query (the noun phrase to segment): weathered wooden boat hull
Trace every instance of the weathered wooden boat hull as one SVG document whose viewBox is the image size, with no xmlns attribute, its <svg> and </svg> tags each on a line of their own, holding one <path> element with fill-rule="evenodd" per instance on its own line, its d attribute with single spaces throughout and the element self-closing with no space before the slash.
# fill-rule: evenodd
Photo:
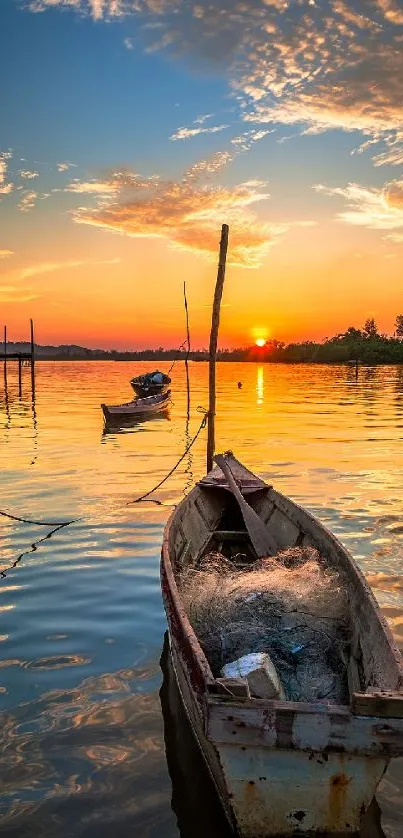
<svg viewBox="0 0 403 838">
<path fill-rule="evenodd" d="M 301 834 L 329 833 L 333 835 L 357 832 L 389 760 L 403 753 L 402 668 L 401 658 L 364 578 L 344 547 L 310 515 L 291 501 L 259 481 L 254 484 L 249 472 L 244 473 L 243 491 L 277 541 L 279 548 L 302 543 L 311 544 L 348 579 L 352 613 L 357 616 L 353 641 L 355 663 L 361 670 L 361 683 L 359 688 L 351 671 L 352 689 L 378 690 L 381 697 L 377 699 L 372 693 L 352 696 L 351 707 L 324 703 L 310 704 L 242 699 L 220 695 L 218 687 L 184 610 L 175 577 L 179 568 L 207 550 L 227 503 L 228 495 L 215 470 L 185 498 L 172 515 L 166 527 L 161 562 L 162 589 L 168 621 L 172 658 L 178 684 L 187 713 L 227 814 L 236 832 L 243 838 L 268 838 Z M 392 690 L 390 697 L 380 694 Z"/>
<path fill-rule="evenodd" d="M 152 396 L 142 399 L 138 399 L 121 405 L 113 406 L 101 405 L 105 420 L 108 424 L 138 421 L 166 412 L 169 408 L 171 400 L 171 393 L 169 390 L 167 393 L 156 396 Z"/>
<path fill-rule="evenodd" d="M 206 737 L 204 714 L 198 713 L 183 665 L 182 656 L 171 639 L 171 652 L 174 669 L 183 703 L 206 764 L 213 779 L 224 810 L 235 833 L 245 838 L 263 838 L 294 835 L 296 831 L 332 835 L 354 833 L 359 830 L 364 815 L 371 803 L 388 761 L 381 757 L 369 760 L 364 756 L 322 751 L 319 742 L 317 750 L 274 749 L 255 740 L 252 744 L 245 735 L 245 744 L 222 741 L 229 738 L 222 729 L 229 725 L 221 718 L 209 727 Z M 239 732 L 237 719 L 229 735 L 235 739 Z M 226 707 L 227 720 L 234 710 Z"/>
<path fill-rule="evenodd" d="M 166 393 L 169 387 L 169 383 L 161 385 L 153 385 L 149 387 L 145 387 L 141 385 L 135 383 L 131 381 L 131 385 L 138 398 L 142 398 L 154 395 L 162 394 Z"/>
</svg>

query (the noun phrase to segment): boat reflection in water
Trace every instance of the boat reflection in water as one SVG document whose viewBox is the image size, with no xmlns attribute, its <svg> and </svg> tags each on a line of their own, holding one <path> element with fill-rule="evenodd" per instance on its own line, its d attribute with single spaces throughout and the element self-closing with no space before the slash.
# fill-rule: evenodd
<svg viewBox="0 0 403 838">
<path fill-rule="evenodd" d="M 172 808 L 177 818 L 178 828 L 181 838 L 233 838 L 233 834 L 218 798 L 214 784 L 208 772 L 185 711 L 177 684 L 169 649 L 168 636 L 166 632 L 160 663 L 163 675 L 163 681 L 160 696 L 164 725 L 164 734 L 167 762 L 172 785 Z"/>
<path fill-rule="evenodd" d="M 176 816 L 180 838 L 234 838 L 234 834 L 225 815 L 214 784 L 206 766 L 185 710 L 177 683 L 169 648 L 168 634 L 166 632 L 160 662 L 163 678 L 160 696 L 164 727 L 164 736 L 168 769 L 172 784 L 172 794 L 171 805 Z M 355 838 L 388 838 L 381 828 L 381 811 L 375 799 L 366 815 L 364 826 Z M 328 834 L 321 834 L 320 838 L 333 838 Z M 351 833 L 345 838 L 354 838 Z M 338 833 L 337 838 L 344 838 Z"/>
<path fill-rule="evenodd" d="M 105 422 L 102 431 L 102 441 L 106 437 L 121 434 L 134 433 L 146 431 L 153 427 L 155 423 L 162 421 L 171 421 L 171 416 L 169 410 L 168 411 L 145 418 L 141 420 L 137 419 L 131 419 L 117 423 L 111 423 Z"/>
</svg>

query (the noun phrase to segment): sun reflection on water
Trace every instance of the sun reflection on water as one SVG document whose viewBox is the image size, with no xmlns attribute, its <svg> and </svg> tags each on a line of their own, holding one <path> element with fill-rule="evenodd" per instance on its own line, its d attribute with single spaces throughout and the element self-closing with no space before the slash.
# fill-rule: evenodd
<svg viewBox="0 0 403 838">
<path fill-rule="evenodd" d="M 262 405 L 264 401 L 264 366 L 258 366 L 257 369 L 256 390 L 257 398 L 257 404 Z"/>
</svg>

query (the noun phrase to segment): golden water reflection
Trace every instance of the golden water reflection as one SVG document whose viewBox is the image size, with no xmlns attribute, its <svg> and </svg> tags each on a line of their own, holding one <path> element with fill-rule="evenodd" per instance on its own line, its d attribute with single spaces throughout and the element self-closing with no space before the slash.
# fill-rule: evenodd
<svg viewBox="0 0 403 838">
<path fill-rule="evenodd" d="M 172 837 L 179 835 L 170 808 L 170 787 L 166 771 L 157 694 L 159 683 L 157 663 L 166 624 L 160 594 L 159 559 L 163 528 L 171 508 L 205 471 L 205 431 L 168 481 L 144 503 L 130 504 L 136 496 L 148 492 L 173 468 L 201 424 L 198 406 L 207 407 L 208 371 L 205 363 L 190 363 L 191 404 L 188 418 L 184 365 L 176 364 L 172 372 L 173 402 L 169 421 L 153 419 L 123 433 L 104 434 L 100 402 L 119 403 L 131 398 L 130 378 L 148 369 L 144 364 L 96 362 L 59 363 L 37 362 L 35 403 L 24 385 L 20 398 L 17 378 L 10 369 L 5 393 L 0 379 L 0 506 L 29 519 L 59 521 L 84 516 L 83 520 L 46 538 L 48 529 L 1 518 L 2 552 L 0 572 L 1 697 L 3 749 L 1 779 L 7 791 L 0 804 L 0 835 L 99 838 L 111 834 L 126 836 L 136 830 L 142 835 Z M 352 552 L 369 581 L 399 644 L 403 647 L 403 370 L 399 367 L 360 368 L 357 380 L 353 369 L 341 366 L 246 364 L 217 364 L 217 450 L 231 449 L 251 469 L 318 516 Z M 398 762 L 388 772 L 380 799 L 384 829 L 389 838 L 401 838 L 403 771 Z M 187 820 L 188 836 L 203 834 L 194 822 Z"/>
<path fill-rule="evenodd" d="M 257 369 L 256 387 L 257 401 L 257 405 L 262 405 L 264 400 L 264 370 L 263 366 L 258 366 Z"/>
</svg>

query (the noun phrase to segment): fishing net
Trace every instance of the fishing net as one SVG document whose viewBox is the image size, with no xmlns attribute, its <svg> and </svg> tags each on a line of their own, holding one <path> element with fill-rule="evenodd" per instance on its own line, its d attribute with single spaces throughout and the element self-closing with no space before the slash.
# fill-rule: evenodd
<svg viewBox="0 0 403 838">
<path fill-rule="evenodd" d="M 181 591 L 188 616 L 211 667 L 214 676 L 218 678 L 223 666 L 249 653 L 265 652 L 270 655 L 289 700 L 304 701 L 325 700 L 343 704 L 348 698 L 345 660 L 348 643 L 348 606 L 346 593 L 339 574 L 327 568 L 315 548 L 288 548 L 271 558 L 260 559 L 243 570 L 220 553 L 211 553 L 205 556 L 198 565 L 183 572 L 180 581 Z"/>
</svg>

